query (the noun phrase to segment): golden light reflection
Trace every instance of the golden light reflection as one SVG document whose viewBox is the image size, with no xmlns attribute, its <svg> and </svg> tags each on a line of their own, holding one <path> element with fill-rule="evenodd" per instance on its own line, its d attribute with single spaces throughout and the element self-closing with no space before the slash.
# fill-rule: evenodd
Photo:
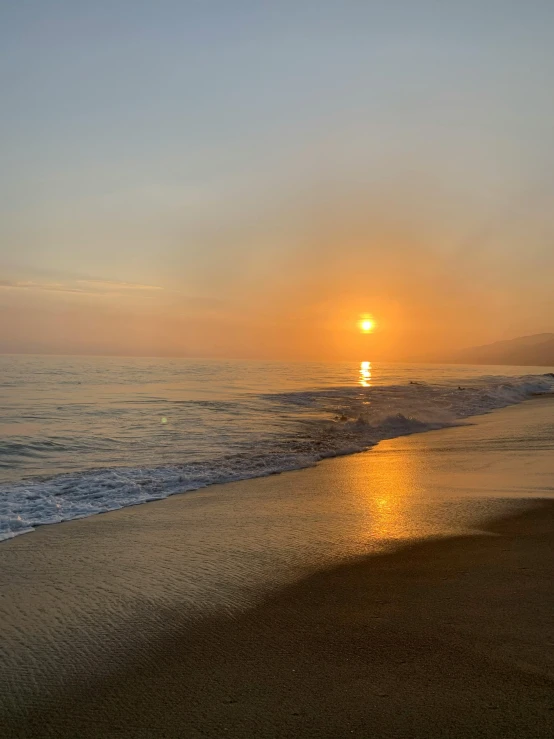
<svg viewBox="0 0 554 739">
<path fill-rule="evenodd" d="M 414 528 L 418 526 L 413 515 L 413 507 L 415 488 L 414 456 L 408 451 L 398 450 L 390 453 L 386 448 L 380 450 L 376 449 L 371 461 L 373 483 L 364 494 L 368 510 L 368 534 L 373 538 L 389 540 L 407 538 L 414 535 Z"/>
<path fill-rule="evenodd" d="M 362 361 L 360 366 L 359 375 L 359 382 L 361 386 L 366 387 L 371 387 L 371 375 L 372 377 L 371 368 L 371 362 L 367 361 Z"/>
<path fill-rule="evenodd" d="M 347 468 L 349 475 L 347 485 L 355 497 L 354 503 L 359 512 L 361 528 L 359 536 L 362 543 L 373 541 L 392 541 L 424 535 L 429 527 L 429 523 L 423 520 L 418 504 L 418 455 L 401 448 L 387 450 L 387 442 L 383 442 L 380 449 L 376 448 L 367 454 L 353 458 Z"/>
</svg>

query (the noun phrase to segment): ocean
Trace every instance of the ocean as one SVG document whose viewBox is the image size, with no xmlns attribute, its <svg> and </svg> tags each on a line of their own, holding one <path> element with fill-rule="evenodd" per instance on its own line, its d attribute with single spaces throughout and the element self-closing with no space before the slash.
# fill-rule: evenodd
<svg viewBox="0 0 554 739">
<path fill-rule="evenodd" d="M 554 392 L 554 381 L 549 368 L 370 363 L 300 363 L 146 358 L 73 357 L 0 355 L 0 540 L 33 531 L 36 526 L 80 518 L 226 482 L 264 476 L 315 465 L 322 459 L 364 451 L 384 439 L 467 423 L 471 417 L 521 402 L 535 395 Z"/>
</svg>

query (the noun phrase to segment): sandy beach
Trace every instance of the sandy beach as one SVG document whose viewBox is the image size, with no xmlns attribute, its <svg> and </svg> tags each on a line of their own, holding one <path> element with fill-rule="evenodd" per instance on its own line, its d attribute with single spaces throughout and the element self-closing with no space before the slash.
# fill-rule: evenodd
<svg viewBox="0 0 554 739">
<path fill-rule="evenodd" d="M 309 470 L 223 486 L 65 524 L 44 527 L 0 545 L 1 598 L 0 721 L 5 737 L 430 737 L 550 737 L 554 729 L 553 640 L 554 502 L 545 500 L 554 490 L 553 434 L 554 404 L 545 398 L 475 419 L 473 425 L 391 440 L 364 454 L 331 460 Z"/>
<path fill-rule="evenodd" d="M 554 1 L 393 2 L 257 1 L 30 0 L 1 3 L 0 270 L 0 739 L 554 739 L 554 213 L 552 202 L 554 104 L 545 84 L 554 74 Z"/>
</svg>

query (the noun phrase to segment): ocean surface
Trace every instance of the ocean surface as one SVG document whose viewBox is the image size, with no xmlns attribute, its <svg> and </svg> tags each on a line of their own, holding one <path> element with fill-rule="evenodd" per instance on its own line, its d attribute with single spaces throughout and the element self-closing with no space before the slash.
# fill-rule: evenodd
<svg viewBox="0 0 554 739">
<path fill-rule="evenodd" d="M 39 525 L 88 516 L 220 483 L 267 475 L 312 466 L 324 458 L 364 451 L 384 439 L 471 422 L 470 417 L 521 402 L 535 395 L 554 392 L 551 368 L 418 365 L 371 363 L 295 363 L 136 358 L 13 356 L 0 356 L 0 540 L 29 532 Z"/>
</svg>

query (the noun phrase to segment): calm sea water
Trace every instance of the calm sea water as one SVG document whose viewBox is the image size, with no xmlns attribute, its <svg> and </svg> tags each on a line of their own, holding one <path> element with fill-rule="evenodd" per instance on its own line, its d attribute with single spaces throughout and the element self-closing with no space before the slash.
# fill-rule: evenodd
<svg viewBox="0 0 554 739">
<path fill-rule="evenodd" d="M 408 365 L 373 363 L 302 363 L 206 361 L 179 359 L 10 356 L 0 356 L 0 539 L 31 531 L 35 525 L 85 516 L 223 482 L 310 466 L 323 458 L 365 450 L 382 439 L 457 424 L 467 417 L 522 401 L 534 394 L 554 391 L 554 382 L 547 368 Z"/>
</svg>

